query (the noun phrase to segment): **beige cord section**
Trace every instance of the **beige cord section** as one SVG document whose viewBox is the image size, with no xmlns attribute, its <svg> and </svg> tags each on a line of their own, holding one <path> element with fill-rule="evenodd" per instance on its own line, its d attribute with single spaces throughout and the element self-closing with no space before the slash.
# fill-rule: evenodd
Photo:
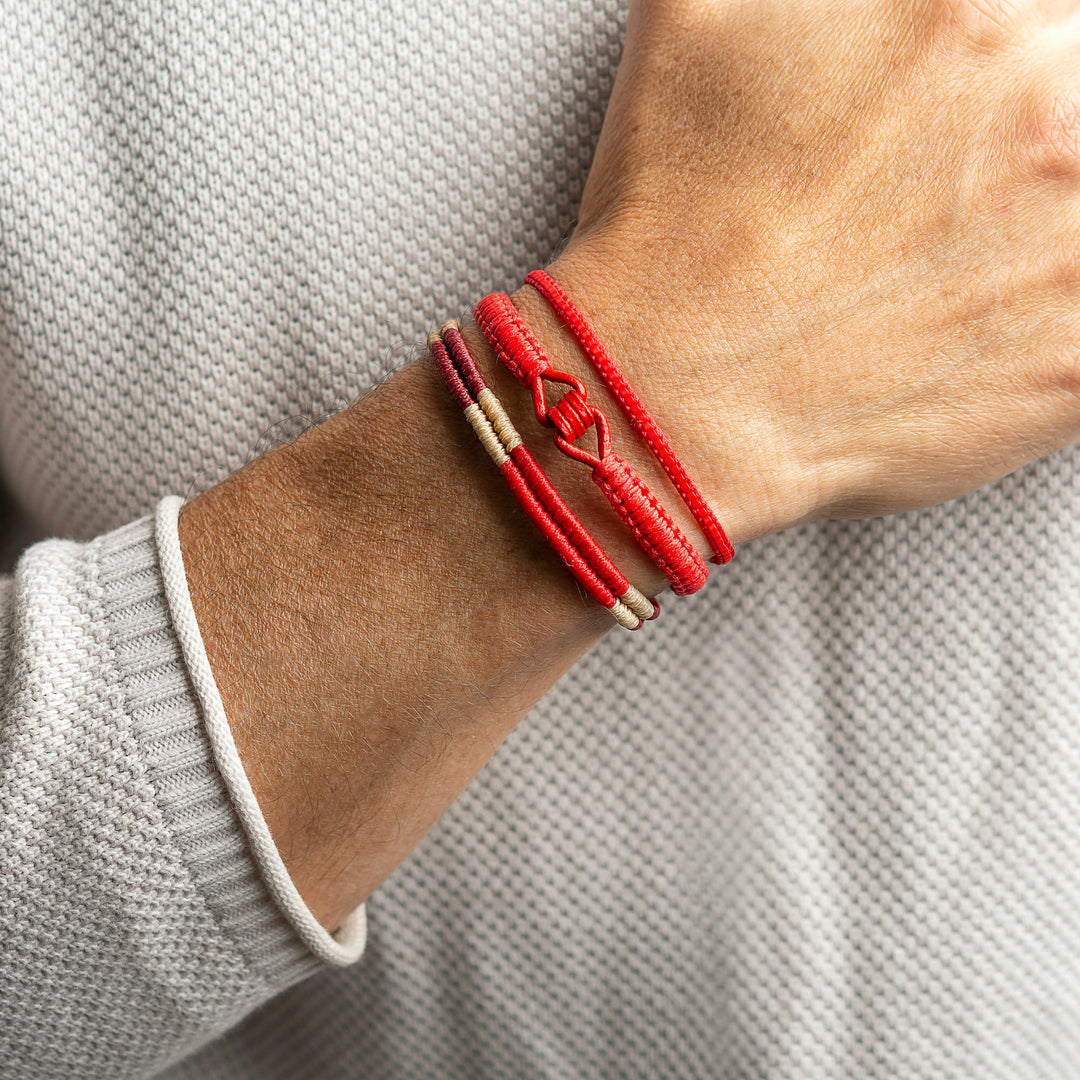
<svg viewBox="0 0 1080 1080">
<path fill-rule="evenodd" d="M 638 629 L 643 620 L 633 612 L 620 600 L 617 599 L 612 607 L 607 609 L 621 626 L 630 630 L 634 630 Z M 650 607 L 650 616 L 653 610 Z"/>
<path fill-rule="evenodd" d="M 655 614 L 655 608 L 653 602 L 632 585 L 628 584 L 627 590 L 620 598 L 640 619 L 645 620 L 651 619 Z"/>
<path fill-rule="evenodd" d="M 498 467 L 502 466 L 509 458 L 499 437 L 488 418 L 479 405 L 473 403 L 464 410 L 464 414 L 469 421 L 480 441 Z"/>
<path fill-rule="evenodd" d="M 522 439 L 497 398 L 489 388 L 485 387 L 477 396 L 477 400 L 487 416 L 508 453 L 523 443 Z"/>
</svg>

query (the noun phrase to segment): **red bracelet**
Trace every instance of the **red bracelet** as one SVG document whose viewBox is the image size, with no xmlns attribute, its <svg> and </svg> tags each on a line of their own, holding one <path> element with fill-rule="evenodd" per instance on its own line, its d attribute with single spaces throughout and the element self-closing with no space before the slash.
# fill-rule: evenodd
<svg viewBox="0 0 1080 1080">
<path fill-rule="evenodd" d="M 721 564 L 727 563 L 734 556 L 734 549 L 719 521 L 690 477 L 662 431 L 576 305 L 556 281 L 544 269 L 530 272 L 525 281 L 543 296 L 569 329 L 583 352 L 634 428 L 650 448 L 705 534 L 713 550 L 711 561 Z"/>
<path fill-rule="evenodd" d="M 502 363 L 531 391 L 537 421 L 556 429 L 555 444 L 567 455 L 590 466 L 593 479 L 649 557 L 664 572 L 677 596 L 698 591 L 709 575 L 704 561 L 638 475 L 611 449 L 608 422 L 602 411 L 586 402 L 586 387 L 573 376 L 556 370 L 506 294 L 490 294 L 476 306 L 474 317 Z M 570 387 L 561 399 L 549 408 L 545 395 L 544 380 Z M 595 455 L 574 444 L 593 425 L 596 429 L 598 451 Z"/>
<path fill-rule="evenodd" d="M 643 620 L 657 617 L 660 607 L 628 582 L 562 500 L 517 433 L 494 393 L 487 387 L 461 335 L 459 325 L 451 321 L 443 326 L 442 335 L 429 334 L 429 347 L 449 390 L 507 481 L 516 498 L 589 595 L 607 608 L 620 624 L 629 629 L 639 629 Z"/>
<path fill-rule="evenodd" d="M 540 502 L 597 574 L 620 600 L 628 606 L 641 618 L 651 620 L 659 615 L 659 603 L 654 599 L 648 599 L 629 582 L 566 504 L 514 427 L 498 399 L 487 385 L 469 350 L 457 321 L 448 321 L 442 328 L 443 340 L 470 393 L 488 417 L 507 451 Z"/>
</svg>

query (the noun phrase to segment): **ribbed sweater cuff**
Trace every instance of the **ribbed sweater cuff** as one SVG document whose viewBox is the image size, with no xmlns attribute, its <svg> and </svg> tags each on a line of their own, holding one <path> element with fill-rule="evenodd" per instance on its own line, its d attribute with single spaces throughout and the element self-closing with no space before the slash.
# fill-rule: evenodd
<svg viewBox="0 0 1080 1080">
<path fill-rule="evenodd" d="M 276 985 L 288 985 L 317 970 L 318 961 L 346 965 L 363 952 L 365 933 L 363 907 L 333 936 L 322 928 L 300 897 L 280 857 L 242 767 L 210 669 L 189 596 L 177 532 L 178 497 L 160 503 L 157 515 L 121 528 L 97 539 L 100 580 L 115 653 L 122 672 L 127 703 L 161 806 L 195 881 L 220 927 L 251 966 Z"/>
</svg>

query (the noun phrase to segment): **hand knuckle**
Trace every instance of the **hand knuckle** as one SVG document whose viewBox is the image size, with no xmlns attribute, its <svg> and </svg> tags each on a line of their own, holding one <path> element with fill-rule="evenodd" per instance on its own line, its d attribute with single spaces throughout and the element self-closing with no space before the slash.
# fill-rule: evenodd
<svg viewBox="0 0 1080 1080">
<path fill-rule="evenodd" d="M 1040 177 L 1051 178 L 1080 179 L 1080 88 L 1074 87 L 1041 94 L 1031 108 L 1028 119 L 1024 126 L 1024 142 L 1027 157 L 1033 172 Z"/>
<path fill-rule="evenodd" d="M 994 46 L 1016 34 L 1020 18 L 1017 3 L 1012 0 L 925 0 L 924 13 L 929 23 L 944 35 L 982 47 Z"/>
</svg>

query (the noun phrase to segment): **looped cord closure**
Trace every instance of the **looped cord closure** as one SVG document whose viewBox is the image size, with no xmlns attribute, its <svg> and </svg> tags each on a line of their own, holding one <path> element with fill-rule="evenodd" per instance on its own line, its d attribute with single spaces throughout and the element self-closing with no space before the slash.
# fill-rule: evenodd
<svg viewBox="0 0 1080 1080">
<path fill-rule="evenodd" d="M 594 411 L 587 403 L 584 395 L 572 387 L 561 400 L 547 409 L 546 418 L 568 442 L 574 442 L 587 432 L 594 422 Z"/>
<path fill-rule="evenodd" d="M 555 443 L 563 453 L 591 467 L 592 478 L 632 533 L 636 541 L 667 578 L 677 596 L 698 591 L 708 577 L 707 565 L 641 479 L 611 450 L 609 426 L 604 412 L 586 401 L 587 390 L 578 378 L 555 370 L 508 295 L 495 293 L 480 301 L 474 312 L 477 323 L 499 359 L 532 393 L 535 416 L 539 423 L 556 428 Z M 557 404 L 548 409 L 543 386 L 545 380 L 567 384 L 570 388 Z M 595 456 L 574 443 L 592 426 L 596 426 L 598 451 Z"/>
</svg>

